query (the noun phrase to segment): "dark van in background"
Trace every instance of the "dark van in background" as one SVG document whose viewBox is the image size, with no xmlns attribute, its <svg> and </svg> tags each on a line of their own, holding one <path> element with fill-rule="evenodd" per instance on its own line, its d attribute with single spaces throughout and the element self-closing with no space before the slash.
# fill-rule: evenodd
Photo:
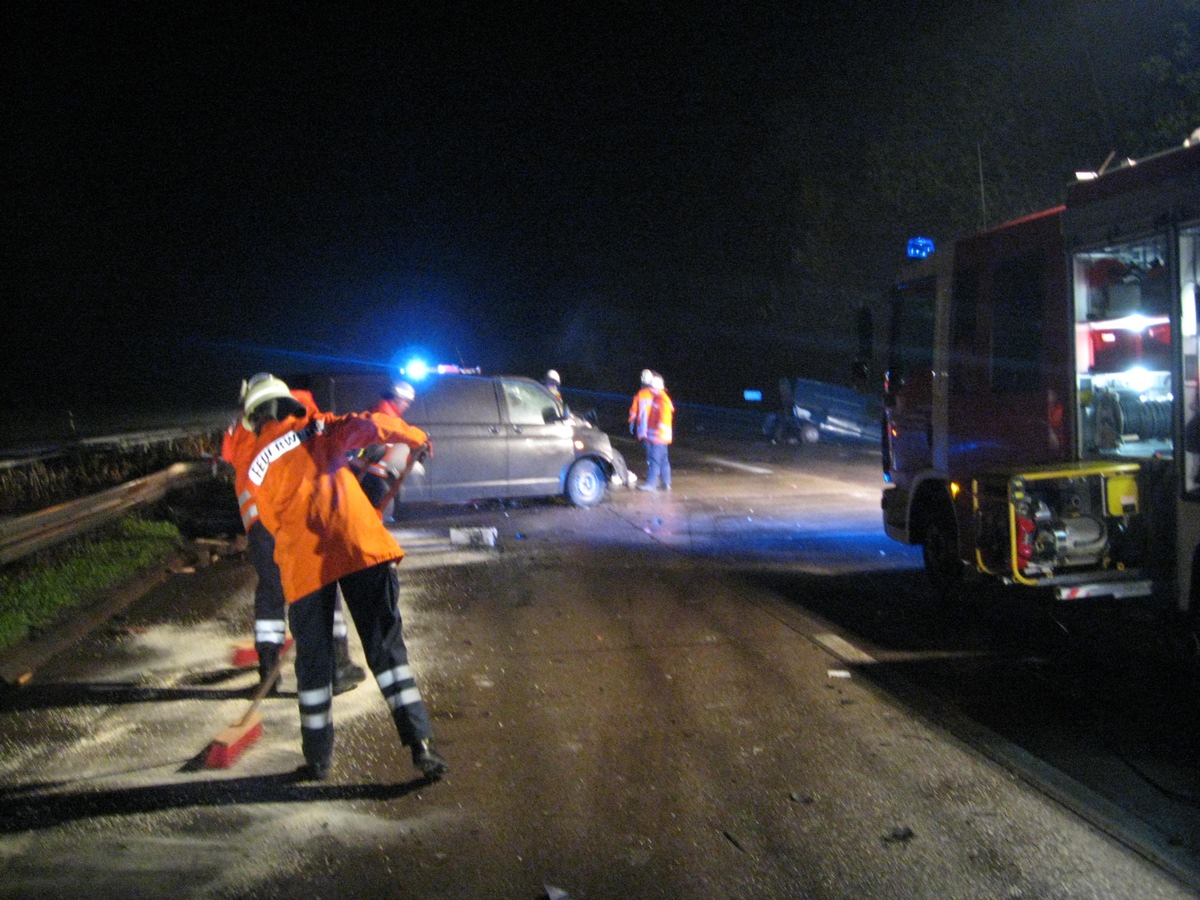
<svg viewBox="0 0 1200 900">
<path fill-rule="evenodd" d="M 787 379 L 780 379 L 781 411 L 767 415 L 763 427 L 764 434 L 774 442 L 784 441 L 814 444 L 823 439 L 846 440 L 880 446 L 882 430 L 882 404 L 877 396 L 861 394 L 844 386 L 803 378 Z"/>
</svg>

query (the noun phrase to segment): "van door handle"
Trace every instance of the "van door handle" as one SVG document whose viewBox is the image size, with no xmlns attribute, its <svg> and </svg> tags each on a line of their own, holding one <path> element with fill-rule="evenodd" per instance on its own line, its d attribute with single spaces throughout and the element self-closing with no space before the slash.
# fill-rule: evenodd
<svg viewBox="0 0 1200 900">
<path fill-rule="evenodd" d="M 499 434 L 501 431 L 501 427 L 493 425 L 489 427 L 489 432 L 493 434 Z"/>
<path fill-rule="evenodd" d="M 523 434 L 523 429 L 519 426 L 514 426 L 511 427 L 514 434 Z"/>
</svg>

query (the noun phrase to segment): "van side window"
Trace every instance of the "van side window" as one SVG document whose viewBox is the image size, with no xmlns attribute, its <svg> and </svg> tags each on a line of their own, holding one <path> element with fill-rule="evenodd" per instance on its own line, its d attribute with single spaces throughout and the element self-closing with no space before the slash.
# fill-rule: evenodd
<svg viewBox="0 0 1200 900">
<path fill-rule="evenodd" d="M 492 379 L 459 376 L 446 376 L 418 389 L 418 400 L 405 420 L 422 428 L 428 425 L 451 424 L 499 424 L 500 418 Z"/>
<path fill-rule="evenodd" d="M 541 425 L 551 423 L 561 418 L 561 414 L 553 397 L 544 389 L 536 385 L 513 381 L 504 381 L 503 391 L 509 414 L 509 422 L 513 425 Z"/>
</svg>

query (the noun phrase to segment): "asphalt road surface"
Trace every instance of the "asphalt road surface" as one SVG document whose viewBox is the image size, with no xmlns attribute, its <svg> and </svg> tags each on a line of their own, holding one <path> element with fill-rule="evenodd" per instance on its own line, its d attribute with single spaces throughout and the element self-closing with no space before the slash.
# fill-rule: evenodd
<svg viewBox="0 0 1200 900">
<path fill-rule="evenodd" d="M 1097 758 L 1106 748 L 1086 745 L 1106 716 L 1088 696 L 1074 713 L 1066 699 L 1088 689 L 1082 662 L 1044 656 L 1038 613 L 1002 618 L 990 608 L 937 617 L 927 609 L 917 552 L 889 542 L 880 529 L 878 460 L 869 450 L 850 446 L 777 446 L 689 439 L 673 448 L 674 492 L 620 491 L 600 507 L 582 511 L 557 502 L 409 510 L 392 527 L 410 555 L 400 567 L 409 651 L 451 774 L 433 785 L 417 777 L 372 683 L 334 699 L 337 745 L 331 780 L 298 784 L 290 775 L 301 762 L 293 678 L 285 673 L 282 697 L 263 702 L 265 733 L 227 770 L 197 765 L 211 737 L 244 713 L 256 676 L 230 666 L 233 644 L 250 636 L 252 572 L 236 555 L 177 574 L 104 627 L 42 665 L 31 684 L 0 699 L 0 897 L 717 898 L 739 897 L 1188 898 L 1194 817 L 1187 789 L 1179 788 L 1169 826 L 1092 804 L 1047 791 L 1035 772 L 1052 767 L 1037 755 L 1026 770 L 983 745 L 1010 746 L 996 728 L 1031 719 L 1048 755 Z M 469 538 L 480 527 L 497 529 L 496 547 L 452 544 L 451 534 Z M 1067 684 L 1047 710 L 1026 687 Z M 1135 662 L 1098 668 L 1099 678 L 1121 678 L 1146 660 Z M 1046 721 L 1052 712 L 1070 720 L 1060 731 Z M 1003 673 L 997 692 L 981 687 Z"/>
</svg>

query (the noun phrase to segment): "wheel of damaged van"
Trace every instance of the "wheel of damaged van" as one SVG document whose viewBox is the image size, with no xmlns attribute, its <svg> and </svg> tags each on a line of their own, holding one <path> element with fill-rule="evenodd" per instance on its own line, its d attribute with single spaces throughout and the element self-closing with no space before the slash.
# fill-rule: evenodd
<svg viewBox="0 0 1200 900">
<path fill-rule="evenodd" d="M 922 541 L 922 552 L 925 571 L 931 587 L 935 601 L 940 604 L 953 604 L 961 598 L 965 579 L 965 568 L 958 555 L 957 530 L 953 512 L 947 504 L 937 508 L 926 525 Z"/>
<path fill-rule="evenodd" d="M 812 445 L 818 443 L 820 439 L 820 432 L 819 427 L 811 422 L 803 421 L 800 426 L 800 436 L 803 443 L 808 445 Z"/>
<path fill-rule="evenodd" d="M 595 460 L 583 458 L 576 461 L 571 467 L 566 477 L 565 492 L 570 502 L 579 507 L 589 507 L 598 504 L 603 498 L 607 485 L 601 466 Z"/>
</svg>

